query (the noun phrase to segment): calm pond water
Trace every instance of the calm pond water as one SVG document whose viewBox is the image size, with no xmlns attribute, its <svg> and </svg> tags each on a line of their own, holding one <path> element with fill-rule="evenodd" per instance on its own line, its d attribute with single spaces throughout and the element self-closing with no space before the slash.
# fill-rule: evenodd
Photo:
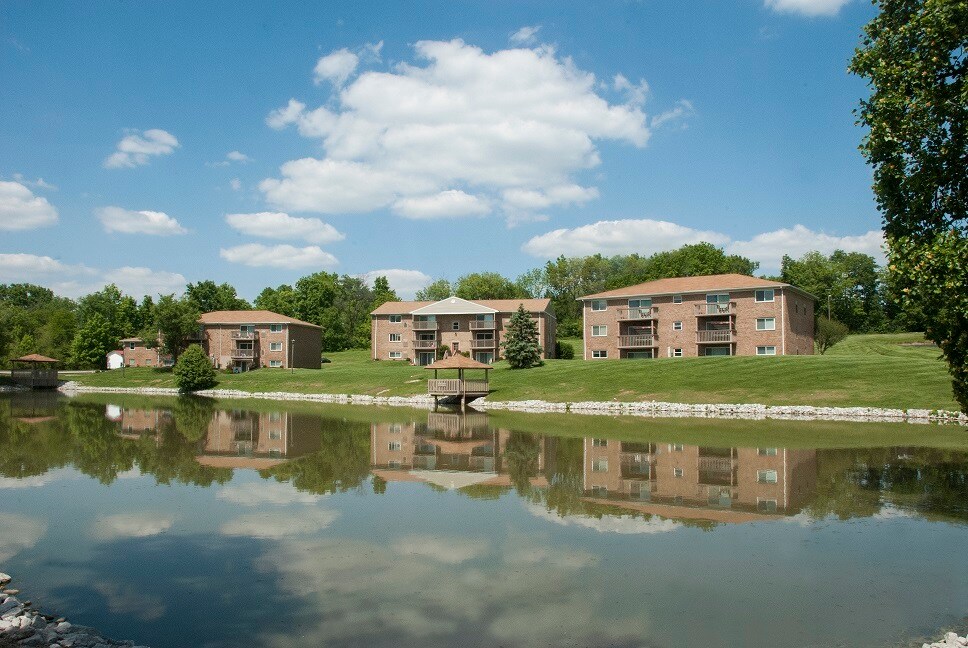
<svg viewBox="0 0 968 648">
<path fill-rule="evenodd" d="M 810 438 L 821 427 L 809 423 L 731 422 L 719 433 L 716 421 L 622 420 L 572 416 L 569 430 L 557 418 L 250 402 L 239 404 L 110 396 L 30 398 L 20 395 L 0 399 L 0 565 L 40 605 L 110 635 L 159 648 L 206 646 L 894 646 L 963 622 L 968 596 L 968 452 L 922 447 L 781 447 L 770 438 Z"/>
</svg>

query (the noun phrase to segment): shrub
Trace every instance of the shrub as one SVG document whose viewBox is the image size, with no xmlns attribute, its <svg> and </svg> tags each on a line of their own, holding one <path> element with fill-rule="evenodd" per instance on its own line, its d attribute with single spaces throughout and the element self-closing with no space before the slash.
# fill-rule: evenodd
<svg viewBox="0 0 968 648">
<path fill-rule="evenodd" d="M 555 357 L 559 359 L 568 360 L 574 359 L 575 350 L 572 344 L 564 342 L 556 341 L 555 350 Z"/>
<path fill-rule="evenodd" d="M 836 320 L 830 320 L 821 318 L 816 321 L 815 338 L 815 343 L 818 353 L 822 355 L 830 348 L 846 338 L 849 332 L 848 327 L 844 324 Z"/>
<path fill-rule="evenodd" d="M 181 392 L 188 393 L 213 387 L 217 384 L 217 373 L 201 346 L 194 344 L 188 347 L 179 357 L 173 369 L 175 382 Z"/>
</svg>

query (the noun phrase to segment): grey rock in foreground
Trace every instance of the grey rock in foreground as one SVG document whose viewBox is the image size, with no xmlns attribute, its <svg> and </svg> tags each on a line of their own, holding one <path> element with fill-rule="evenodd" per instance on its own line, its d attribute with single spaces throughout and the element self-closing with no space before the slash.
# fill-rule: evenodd
<svg viewBox="0 0 968 648">
<path fill-rule="evenodd" d="M 131 648 L 135 645 L 130 641 L 117 641 L 106 638 L 92 628 L 72 624 L 53 615 L 41 613 L 33 609 L 29 601 L 22 601 L 15 595 L 0 593 L 0 638 L 14 645 L 21 646 L 33 646 L 50 648 Z M 0 572 L 0 585 L 11 581 L 11 577 Z M 147 648 L 142 646 L 135 648 Z"/>
<path fill-rule="evenodd" d="M 921 648 L 964 648 L 968 647 L 968 636 L 961 637 L 954 632 L 948 632 L 943 640 L 932 643 L 923 643 Z"/>
</svg>

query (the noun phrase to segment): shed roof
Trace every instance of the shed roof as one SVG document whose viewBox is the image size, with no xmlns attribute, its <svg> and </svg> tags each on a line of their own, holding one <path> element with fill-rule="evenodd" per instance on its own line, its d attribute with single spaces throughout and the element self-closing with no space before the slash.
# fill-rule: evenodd
<svg viewBox="0 0 968 648">
<path fill-rule="evenodd" d="M 450 357 L 442 359 L 425 366 L 425 369 L 493 369 L 493 367 L 486 364 L 459 354 L 456 354 Z"/>
<path fill-rule="evenodd" d="M 372 311 L 371 315 L 407 314 L 430 315 L 465 314 L 512 313 L 522 304 L 528 312 L 546 312 L 550 314 L 550 299 L 467 300 L 457 297 L 450 297 L 437 302 L 425 301 L 403 301 L 387 302 Z M 453 304 L 450 300 L 456 300 Z"/>
<path fill-rule="evenodd" d="M 628 297 L 691 293 L 700 292 L 738 290 L 764 288 L 791 288 L 813 298 L 813 296 L 789 284 L 740 274 L 720 274 L 699 276 L 666 278 L 584 296 L 579 299 L 584 300 L 617 297 Z"/>
<path fill-rule="evenodd" d="M 283 323 L 318 328 L 322 328 L 317 325 L 267 310 L 233 310 L 231 311 L 215 311 L 202 314 L 198 321 L 203 324 L 276 324 Z"/>
<path fill-rule="evenodd" d="M 34 353 L 23 356 L 14 360 L 16 362 L 48 363 L 56 363 L 60 361 L 49 357 Z"/>
</svg>

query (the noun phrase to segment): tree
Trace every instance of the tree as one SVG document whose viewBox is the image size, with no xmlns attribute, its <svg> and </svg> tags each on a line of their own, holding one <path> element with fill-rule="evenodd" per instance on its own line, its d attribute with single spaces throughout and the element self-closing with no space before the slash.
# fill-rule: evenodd
<svg viewBox="0 0 968 648">
<path fill-rule="evenodd" d="M 387 277 L 383 276 L 379 276 L 374 279 L 372 307 L 374 309 L 385 303 L 399 301 L 400 299 L 396 292 L 390 286 Z"/>
<path fill-rule="evenodd" d="M 334 273 L 318 272 L 301 278 L 296 282 L 295 291 L 296 317 L 314 324 L 323 325 L 323 313 L 333 305 L 338 289 L 339 276 Z"/>
<path fill-rule="evenodd" d="M 283 284 L 276 288 L 267 287 L 259 294 L 254 303 L 255 307 L 262 310 L 267 310 L 291 317 L 297 317 L 297 294 L 293 287 L 289 285 Z"/>
<path fill-rule="evenodd" d="M 874 194 L 883 217 L 889 252 L 889 271 L 895 275 L 905 299 L 918 304 L 924 313 L 927 337 L 938 344 L 952 374 L 954 395 L 964 411 L 968 412 L 968 191 L 968 91 L 964 80 L 968 63 L 968 3 L 963 0 L 879 0 L 880 13 L 865 27 L 865 38 L 851 61 L 850 71 L 866 79 L 872 94 L 860 104 L 859 121 L 869 129 L 860 148 L 874 172 Z"/>
<path fill-rule="evenodd" d="M 848 327 L 844 324 L 836 320 L 821 317 L 817 319 L 815 327 L 815 345 L 818 353 L 822 355 L 833 346 L 846 338 L 849 333 Z"/>
<path fill-rule="evenodd" d="M 817 251 L 809 252 L 795 260 L 785 254 L 782 260 L 780 280 L 803 289 L 817 297 L 815 305 L 815 316 L 826 316 L 829 304 L 831 317 L 847 325 L 851 331 L 879 331 L 884 324 L 883 290 L 877 265 L 873 257 L 860 253 L 849 253 L 838 250 L 827 256 Z"/>
<path fill-rule="evenodd" d="M 77 332 L 71 345 L 70 362 L 73 366 L 81 368 L 104 368 L 106 361 L 106 354 L 113 349 L 117 348 L 118 339 L 112 331 L 110 324 L 98 313 L 93 313 L 88 318 L 86 322 Z"/>
<path fill-rule="evenodd" d="M 539 341 L 539 334 L 537 325 L 523 305 L 519 305 L 518 309 L 510 318 L 507 330 L 501 345 L 504 351 L 504 356 L 512 369 L 527 368 L 541 364 L 541 347 Z"/>
<path fill-rule="evenodd" d="M 522 274 L 514 281 L 520 296 L 537 299 L 547 297 L 548 284 L 546 274 L 543 267 L 534 268 Z"/>
<path fill-rule="evenodd" d="M 238 297 L 235 288 L 227 283 L 217 284 L 211 280 L 207 280 L 194 283 L 187 283 L 185 297 L 190 305 L 200 313 L 228 310 L 250 310 L 251 306 L 247 301 Z"/>
<path fill-rule="evenodd" d="M 458 279 L 455 290 L 456 296 L 470 300 L 497 299 L 515 299 L 527 296 L 512 281 L 495 272 L 480 272 L 462 276 Z"/>
<path fill-rule="evenodd" d="M 200 345 L 192 344 L 181 354 L 176 363 L 173 370 L 175 382 L 180 392 L 189 393 L 214 387 L 217 383 L 217 374 L 211 362 Z"/>
<path fill-rule="evenodd" d="M 438 279 L 422 289 L 417 291 L 415 298 L 418 301 L 438 301 L 450 297 L 453 293 L 450 283 L 445 279 Z"/>
<path fill-rule="evenodd" d="M 199 312 L 185 299 L 177 299 L 172 295 L 165 295 L 160 298 L 155 308 L 155 317 L 154 326 L 143 331 L 140 336 L 146 345 L 150 347 L 160 344 L 163 353 L 171 356 L 176 363 L 191 341 L 197 337 L 199 330 Z"/>
</svg>

